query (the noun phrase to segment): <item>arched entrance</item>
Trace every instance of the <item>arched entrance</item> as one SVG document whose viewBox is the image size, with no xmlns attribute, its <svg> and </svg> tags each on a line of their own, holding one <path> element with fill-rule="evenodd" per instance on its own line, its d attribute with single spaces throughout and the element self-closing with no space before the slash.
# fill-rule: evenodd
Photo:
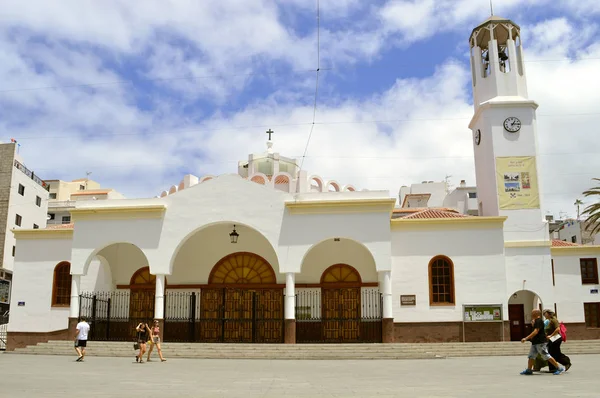
<svg viewBox="0 0 600 398">
<path fill-rule="evenodd" d="M 259 255 L 249 252 L 237 252 L 226 256 L 217 262 L 211 271 L 207 287 L 201 290 L 200 329 L 200 340 L 208 342 L 247 343 L 278 343 L 283 342 L 283 288 L 277 285 L 275 273 L 269 262 Z"/>
<path fill-rule="evenodd" d="M 156 277 L 150 273 L 149 267 L 143 267 L 136 271 L 131 278 L 130 283 L 130 295 L 129 316 L 132 321 L 137 322 L 150 322 L 154 317 L 155 297 Z"/>
<path fill-rule="evenodd" d="M 322 308 L 323 330 L 324 337 L 326 341 L 356 341 L 359 337 L 359 333 L 361 313 L 361 285 L 362 281 L 359 272 L 353 267 L 346 264 L 336 264 L 325 270 L 321 277 L 322 291 Z"/>
<path fill-rule="evenodd" d="M 542 310 L 543 304 L 540 297 L 534 292 L 527 290 L 521 290 L 512 294 L 508 301 L 508 314 L 510 326 L 510 333 L 511 341 L 519 341 L 528 335 L 532 332 L 531 317 L 531 313 L 533 309 L 538 309 Z"/>
</svg>

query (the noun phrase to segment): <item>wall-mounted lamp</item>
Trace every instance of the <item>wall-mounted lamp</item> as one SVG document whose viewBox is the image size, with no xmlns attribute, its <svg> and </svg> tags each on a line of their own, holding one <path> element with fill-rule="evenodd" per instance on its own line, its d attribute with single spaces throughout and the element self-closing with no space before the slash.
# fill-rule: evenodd
<svg viewBox="0 0 600 398">
<path fill-rule="evenodd" d="M 229 234 L 231 243 L 233 244 L 237 243 L 239 235 L 236 230 L 235 228 L 235 224 L 234 223 L 233 231 Z"/>
</svg>

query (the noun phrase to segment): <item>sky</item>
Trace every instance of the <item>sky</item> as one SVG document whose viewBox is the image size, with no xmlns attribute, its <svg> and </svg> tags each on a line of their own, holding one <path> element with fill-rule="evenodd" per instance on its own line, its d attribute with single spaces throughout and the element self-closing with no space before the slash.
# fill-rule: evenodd
<svg viewBox="0 0 600 398">
<path fill-rule="evenodd" d="M 489 0 L 320 0 L 317 20 L 317 0 L 104 0 L 64 0 L 56 3 L 40 0 L 0 0 L 0 141 L 17 140 L 26 165 L 44 179 L 70 180 L 87 176 L 132 198 L 153 197 L 179 183 L 186 173 L 197 175 L 236 173 L 238 161 L 266 150 L 266 130 L 273 129 L 274 150 L 287 157 L 297 157 L 307 172 L 362 189 L 387 190 L 397 198 L 399 187 L 427 180 L 475 183 L 472 134 L 468 127 L 473 111 L 468 40 L 472 29 L 490 15 Z M 593 0 L 494 0 L 494 13 L 521 25 L 530 98 L 538 102 L 539 167 L 543 212 L 557 216 L 576 216 L 574 201 L 587 189 L 600 174 L 600 33 L 600 2 Z M 315 112 L 316 68 L 319 81 Z"/>
</svg>

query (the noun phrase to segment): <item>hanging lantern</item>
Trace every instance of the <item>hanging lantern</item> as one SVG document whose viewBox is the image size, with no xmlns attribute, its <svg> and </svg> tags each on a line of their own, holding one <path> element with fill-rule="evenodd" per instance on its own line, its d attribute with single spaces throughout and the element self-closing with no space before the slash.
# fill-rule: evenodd
<svg viewBox="0 0 600 398">
<path fill-rule="evenodd" d="M 229 234 L 231 243 L 233 244 L 237 243 L 239 235 L 236 230 L 235 228 L 235 224 L 234 223 L 233 231 Z"/>
</svg>

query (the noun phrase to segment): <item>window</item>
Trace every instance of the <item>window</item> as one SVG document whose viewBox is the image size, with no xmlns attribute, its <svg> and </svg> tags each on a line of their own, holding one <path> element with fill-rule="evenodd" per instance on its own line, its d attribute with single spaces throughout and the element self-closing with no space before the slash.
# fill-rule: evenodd
<svg viewBox="0 0 600 398">
<path fill-rule="evenodd" d="M 80 185 L 80 190 L 85 190 L 85 186 L 84 185 Z"/>
<path fill-rule="evenodd" d="M 453 264 L 449 258 L 443 256 L 439 256 L 434 258 L 430 261 L 429 268 L 430 298 L 430 305 L 451 305 L 455 303 L 454 292 Z"/>
<path fill-rule="evenodd" d="M 50 193 L 49 195 L 49 199 L 56 199 L 57 195 L 56 197 L 56 193 Z"/>
<path fill-rule="evenodd" d="M 25 188 L 22 184 L 19 184 L 18 189 L 18 191 L 19 195 L 24 196 Z"/>
<path fill-rule="evenodd" d="M 21 216 L 17 214 L 15 218 L 15 223 L 17 226 L 21 226 L 22 221 L 22 217 Z"/>
<path fill-rule="evenodd" d="M 598 273 L 597 258 L 589 258 L 587 259 L 580 259 L 580 266 L 581 272 L 582 284 L 599 284 L 598 277 Z"/>
<path fill-rule="evenodd" d="M 55 267 L 54 274 L 53 282 L 52 305 L 55 306 L 69 306 L 70 304 L 71 278 L 72 279 L 70 272 L 70 262 L 61 262 Z"/>
<path fill-rule="evenodd" d="M 39 229 L 39 226 L 37 224 L 33 224 L 33 229 Z"/>
<path fill-rule="evenodd" d="M 71 216 L 63 216 L 62 219 L 62 224 L 67 224 L 71 222 Z"/>
<path fill-rule="evenodd" d="M 55 220 L 55 214 L 53 213 L 48 213 L 48 218 L 46 219 L 51 220 Z"/>
<path fill-rule="evenodd" d="M 584 303 L 584 312 L 586 327 L 591 328 L 600 328 L 600 303 Z"/>
<path fill-rule="evenodd" d="M 15 257 L 16 251 L 16 246 L 13 245 L 12 248 L 12 257 Z"/>
<path fill-rule="evenodd" d="M 577 238 L 576 236 L 572 236 L 571 238 L 571 242 L 573 243 L 577 243 Z"/>
<path fill-rule="evenodd" d="M 36 197 L 36 205 L 39 207 L 41 207 L 41 197 L 37 196 Z"/>
<path fill-rule="evenodd" d="M 475 192 L 469 192 L 468 195 L 469 199 L 476 199 L 477 197 L 477 193 Z"/>
</svg>

